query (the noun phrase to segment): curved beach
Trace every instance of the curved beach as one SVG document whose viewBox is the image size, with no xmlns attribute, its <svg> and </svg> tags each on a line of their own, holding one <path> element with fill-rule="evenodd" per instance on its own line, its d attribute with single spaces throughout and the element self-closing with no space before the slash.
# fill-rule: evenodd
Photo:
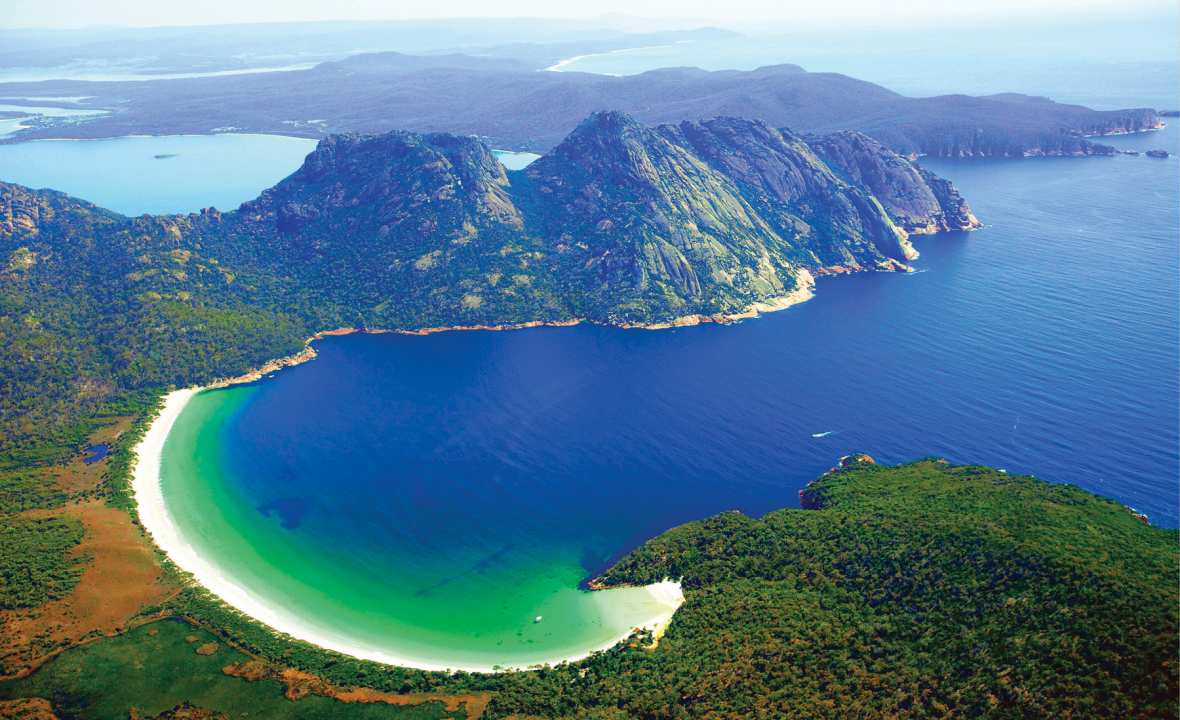
<svg viewBox="0 0 1180 720">
<path fill-rule="evenodd" d="M 417 657 L 388 650 L 336 630 L 316 625 L 314 618 L 304 618 L 257 596 L 204 556 L 185 538 L 168 510 L 161 485 L 161 467 L 165 443 L 174 425 L 190 400 L 200 392 L 202 388 L 189 388 L 172 392 L 165 396 L 161 410 L 136 448 L 132 487 L 141 523 L 170 560 L 193 577 L 196 582 L 242 613 L 269 626 L 276 631 L 323 648 L 367 660 L 430 671 L 462 671 L 486 673 L 580 660 L 596 652 L 608 649 L 631 635 L 632 629 L 606 643 L 588 647 L 575 654 L 539 658 L 525 666 L 499 663 L 481 664 L 449 661 L 444 657 Z M 633 626 L 650 630 L 659 637 L 684 599 L 679 583 L 670 579 L 645 587 L 659 611 Z"/>
</svg>

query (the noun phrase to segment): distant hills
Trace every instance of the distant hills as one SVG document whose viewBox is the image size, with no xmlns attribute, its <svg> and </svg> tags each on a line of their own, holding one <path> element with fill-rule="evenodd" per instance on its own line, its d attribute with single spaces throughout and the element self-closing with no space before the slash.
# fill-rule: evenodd
<svg viewBox="0 0 1180 720">
<path fill-rule="evenodd" d="M 50 424 L 121 392 L 233 375 L 294 350 L 313 332 L 343 327 L 401 329 L 586 320 L 617 325 L 680 323 L 717 320 L 806 298 L 817 273 L 903 269 L 914 255 L 909 233 L 971 228 L 979 223 L 954 187 L 862 134 L 808 137 L 750 120 L 727 118 L 649 127 L 618 111 L 589 116 L 551 152 L 525 170 L 508 174 L 484 143 L 467 136 L 397 132 L 374 136 L 342 135 L 325 138 L 297 172 L 234 212 L 126 219 L 64 195 L 0 184 L 0 329 L 7 342 L 0 352 L 6 437 L 19 441 L 33 417 Z"/>
<path fill-rule="evenodd" d="M 485 58 L 513 58 L 529 69 L 545 67 L 569 56 L 666 43 L 739 37 L 736 33 L 711 27 L 692 29 L 649 28 L 645 33 L 601 17 L 596 20 L 482 17 L 453 19 L 283 22 L 183 26 L 121 27 L 114 25 L 54 29 L 22 28 L 0 29 L 0 76 L 10 70 L 17 75 L 71 77 L 117 73 L 148 77 L 157 74 L 233 71 L 318 63 L 366 53 L 393 51 L 424 54 L 466 53 Z"/>
<path fill-rule="evenodd" d="M 527 60 L 463 55 L 419 56 L 384 53 L 361 55 L 299 71 L 148 82 L 96 83 L 57 81 L 39 84 L 36 92 L 67 96 L 89 95 L 88 105 L 115 109 L 109 114 L 86 123 L 29 130 L 20 137 L 106 137 L 140 133 L 269 132 L 316 137 L 345 132 L 377 133 L 395 129 L 479 136 L 494 147 L 545 151 L 557 145 L 588 114 L 608 107 L 626 111 L 642 122 L 654 124 L 717 116 L 739 116 L 813 133 L 859 130 L 907 156 L 970 157 L 1108 154 L 1114 150 L 1087 140 L 1086 136 L 1138 131 L 1159 126 L 1159 115 L 1151 108 L 1103 111 L 1022 95 L 906 97 L 875 84 L 832 73 L 812 73 L 794 65 L 777 65 L 746 72 L 671 68 L 623 77 L 534 70 Z M 28 95 L 28 85 L 0 85 L 0 92 Z"/>
</svg>

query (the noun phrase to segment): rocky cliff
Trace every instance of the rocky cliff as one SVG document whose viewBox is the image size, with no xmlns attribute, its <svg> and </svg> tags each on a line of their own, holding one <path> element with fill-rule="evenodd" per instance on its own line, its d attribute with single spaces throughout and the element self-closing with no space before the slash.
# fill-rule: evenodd
<svg viewBox="0 0 1180 720">
<path fill-rule="evenodd" d="M 904 235 L 862 187 L 841 182 L 797 137 L 754 122 L 729 118 L 648 129 L 623 113 L 597 113 L 584 122 L 556 150 L 529 166 L 520 189 L 526 193 L 532 228 L 554 245 L 558 266 L 586 286 L 591 302 L 613 304 L 620 314 L 641 307 L 655 307 L 663 315 L 736 313 L 753 304 L 777 299 L 811 284 L 809 271 L 835 265 L 859 269 L 896 268 L 915 255 Z"/>
<path fill-rule="evenodd" d="M 206 296 L 227 283 L 236 301 L 306 318 L 314 326 L 411 327 L 574 320 L 629 324 L 731 316 L 806 296 L 815 273 L 904 269 L 915 255 L 909 233 L 971 228 L 979 224 L 953 186 L 866 136 L 850 132 L 808 137 L 751 120 L 729 118 L 647 127 L 623 112 L 600 112 L 587 117 L 558 147 L 522 172 L 507 173 L 485 144 L 471 137 L 396 132 L 375 136 L 344 135 L 325 138 L 294 174 L 234 212 L 126 219 L 56 194 L 9 188 L 0 221 L 13 260 L 50 271 L 66 258 L 61 243 L 101 245 L 102 261 L 73 271 L 112 277 L 94 285 L 117 297 L 225 300 Z"/>
<path fill-rule="evenodd" d="M 951 183 L 891 152 L 880 143 L 862 134 L 853 132 L 840 132 L 810 139 L 811 145 L 826 164 L 850 182 L 864 186 L 875 195 L 895 222 L 912 234 L 974 228 L 980 225 L 964 199 Z"/>
</svg>

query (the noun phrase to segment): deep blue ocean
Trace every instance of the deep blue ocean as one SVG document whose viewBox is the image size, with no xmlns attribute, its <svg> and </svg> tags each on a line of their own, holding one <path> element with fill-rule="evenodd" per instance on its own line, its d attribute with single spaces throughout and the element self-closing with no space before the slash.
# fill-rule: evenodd
<svg viewBox="0 0 1180 720">
<path fill-rule="evenodd" d="M 321 341 L 319 359 L 264 380 L 223 431 L 228 471 L 242 483 L 234 491 L 262 510 L 316 516 L 311 527 L 336 528 L 324 541 L 426 558 L 483 547 L 485 563 L 517 563 L 555 545 L 578 554 L 587 573 L 667 527 L 735 507 L 753 515 L 798 504 L 797 491 L 852 450 L 890 464 L 932 455 L 1075 484 L 1140 509 L 1158 525 L 1177 526 L 1178 472 L 1180 162 L 1125 157 L 925 163 L 957 183 L 986 225 L 982 231 L 918 237 L 918 273 L 822 278 L 813 301 L 738 325 L 641 332 L 590 326 L 412 336 L 352 336 Z M 1178 147 L 1175 129 L 1118 139 L 1120 147 Z"/>
</svg>

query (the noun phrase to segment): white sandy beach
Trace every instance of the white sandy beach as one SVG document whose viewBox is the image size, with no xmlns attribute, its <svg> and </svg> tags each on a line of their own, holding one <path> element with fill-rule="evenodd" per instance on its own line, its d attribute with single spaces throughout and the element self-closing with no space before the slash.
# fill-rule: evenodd
<svg viewBox="0 0 1180 720">
<path fill-rule="evenodd" d="M 545 68 L 544 71 L 553 72 L 567 72 L 566 68 L 571 65 L 587 58 L 605 56 L 633 53 L 666 48 L 671 47 L 676 44 L 680 44 L 686 41 L 678 41 L 678 43 L 635 47 L 631 48 L 622 48 L 603 52 L 586 54 L 574 56 L 560 60 L 556 63 Z M 594 74 L 610 76 L 617 76 L 620 74 L 599 72 Z"/>
<path fill-rule="evenodd" d="M 166 396 L 160 413 L 148 429 L 135 451 L 132 489 L 141 523 L 161 550 L 180 568 L 191 575 L 196 582 L 242 613 L 267 625 L 277 631 L 320 647 L 363 659 L 394 665 L 432 671 L 457 670 L 486 673 L 526 667 L 494 664 L 476 665 L 442 659 L 401 656 L 316 624 L 312 619 L 299 617 L 283 608 L 266 602 L 222 573 L 220 569 L 199 554 L 182 536 L 167 510 L 162 492 L 160 471 L 164 444 L 171 429 L 190 399 L 200 391 L 199 387 L 173 391 Z M 666 580 L 646 587 L 661 609 L 637 627 L 651 630 L 658 638 L 685 599 L 679 581 Z M 534 664 L 551 664 L 580 660 L 595 652 L 608 649 L 630 635 L 630 631 L 604 644 L 569 656 L 538 659 Z"/>
</svg>

